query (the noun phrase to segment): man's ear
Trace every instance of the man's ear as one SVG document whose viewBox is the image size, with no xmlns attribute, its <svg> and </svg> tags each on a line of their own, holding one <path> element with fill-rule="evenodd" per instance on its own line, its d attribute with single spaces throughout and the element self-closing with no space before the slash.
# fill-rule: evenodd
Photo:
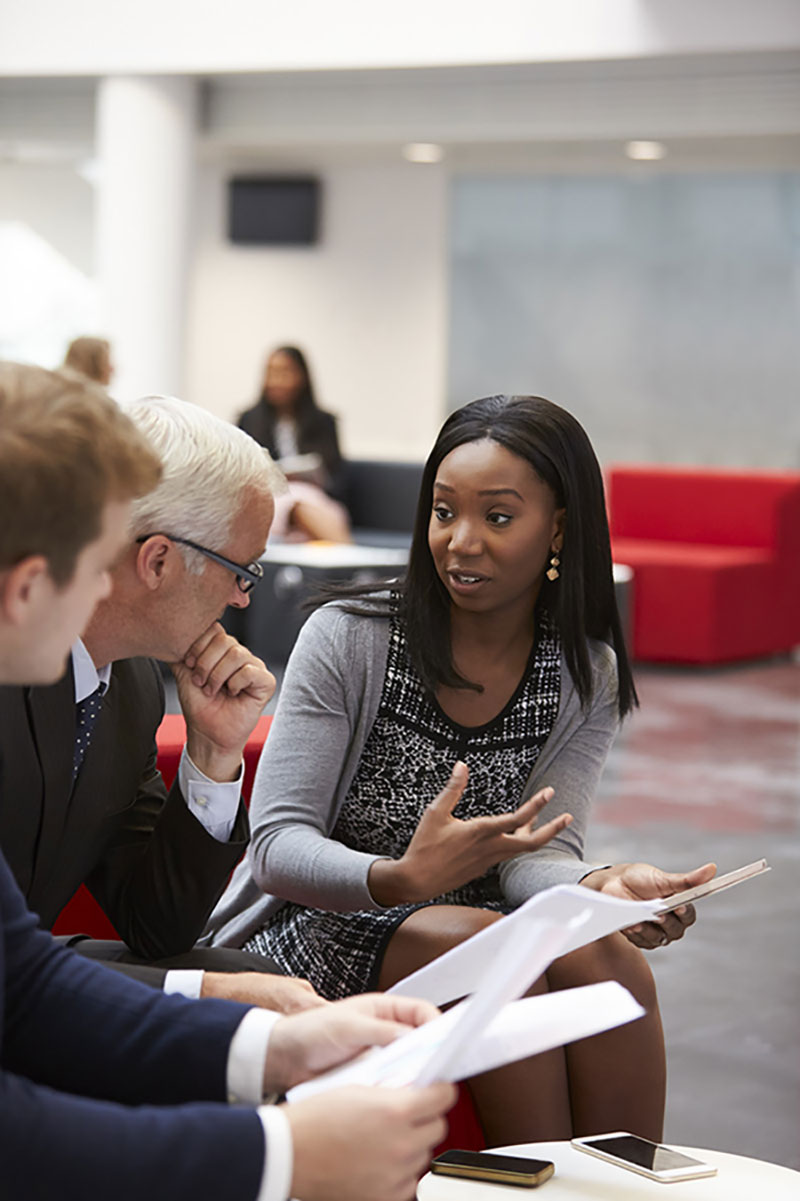
<svg viewBox="0 0 800 1201">
<path fill-rule="evenodd" d="M 138 546 L 134 565 L 137 577 L 144 586 L 151 591 L 157 591 L 166 581 L 175 562 L 176 552 L 170 540 L 162 535 L 156 533 Z"/>
<path fill-rule="evenodd" d="M 52 591 L 53 585 L 46 558 L 41 555 L 32 555 L 0 574 L 0 606 L 4 617 L 10 624 L 22 627 L 30 613 L 37 610 L 39 601 Z"/>
</svg>

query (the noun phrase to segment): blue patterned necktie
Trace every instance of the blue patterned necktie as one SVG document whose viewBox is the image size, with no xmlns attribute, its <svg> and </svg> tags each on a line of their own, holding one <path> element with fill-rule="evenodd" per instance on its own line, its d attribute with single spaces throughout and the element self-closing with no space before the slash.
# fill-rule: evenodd
<svg viewBox="0 0 800 1201">
<path fill-rule="evenodd" d="M 105 684 L 100 683 L 94 691 L 76 705 L 76 735 L 73 754 L 73 770 L 72 779 L 74 784 L 91 741 L 91 736 L 102 707 L 102 698 L 106 688 Z"/>
</svg>

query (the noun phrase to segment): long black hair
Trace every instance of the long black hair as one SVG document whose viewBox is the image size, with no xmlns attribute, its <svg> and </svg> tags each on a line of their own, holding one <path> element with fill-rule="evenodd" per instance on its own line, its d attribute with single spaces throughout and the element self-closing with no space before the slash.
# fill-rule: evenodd
<svg viewBox="0 0 800 1201">
<path fill-rule="evenodd" d="M 409 652 L 424 685 L 432 691 L 441 685 L 464 688 L 477 687 L 459 675 L 453 662 L 450 633 L 450 596 L 438 575 L 427 543 L 436 474 L 443 459 L 462 444 L 489 439 L 528 462 L 538 477 L 553 491 L 557 508 L 566 510 L 558 580 L 543 579 L 539 601 L 556 621 L 566 662 L 584 708 L 592 697 L 592 674 L 587 638 L 603 641 L 613 648 L 617 658 L 619 714 L 624 717 L 638 702 L 624 641 L 614 588 L 611 550 L 601 469 L 588 437 L 580 423 L 564 409 L 542 397 L 498 395 L 477 400 L 452 413 L 442 428 L 424 467 L 407 570 L 397 587 L 399 608 L 406 627 Z M 384 605 L 367 599 L 373 588 L 351 589 L 352 599 L 360 595 L 366 603 L 361 612 L 385 612 Z"/>
</svg>

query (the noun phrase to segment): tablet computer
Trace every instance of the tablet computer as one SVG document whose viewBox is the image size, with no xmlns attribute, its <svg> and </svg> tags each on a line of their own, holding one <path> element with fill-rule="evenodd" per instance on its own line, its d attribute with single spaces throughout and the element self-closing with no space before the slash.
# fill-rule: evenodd
<svg viewBox="0 0 800 1201">
<path fill-rule="evenodd" d="M 730 887 L 771 869 L 764 858 L 730 872 L 713 878 L 705 883 L 672 895 L 663 899 L 656 912 L 660 914 L 668 913 L 683 905 L 693 903 L 697 900 Z"/>
</svg>

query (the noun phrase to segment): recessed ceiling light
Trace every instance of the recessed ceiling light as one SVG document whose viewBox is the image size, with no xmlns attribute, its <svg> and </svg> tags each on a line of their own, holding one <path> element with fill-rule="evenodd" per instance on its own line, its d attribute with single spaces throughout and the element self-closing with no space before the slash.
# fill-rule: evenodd
<svg viewBox="0 0 800 1201">
<path fill-rule="evenodd" d="M 629 158 L 640 161 L 655 161 L 663 159 L 667 153 L 667 149 L 664 144 L 657 141 L 641 140 L 634 140 L 626 143 L 625 152 Z"/>
<path fill-rule="evenodd" d="M 444 150 L 440 145 L 431 143 L 408 143 L 402 149 L 402 154 L 408 161 L 416 163 L 437 163 L 441 161 L 444 156 Z"/>
</svg>

